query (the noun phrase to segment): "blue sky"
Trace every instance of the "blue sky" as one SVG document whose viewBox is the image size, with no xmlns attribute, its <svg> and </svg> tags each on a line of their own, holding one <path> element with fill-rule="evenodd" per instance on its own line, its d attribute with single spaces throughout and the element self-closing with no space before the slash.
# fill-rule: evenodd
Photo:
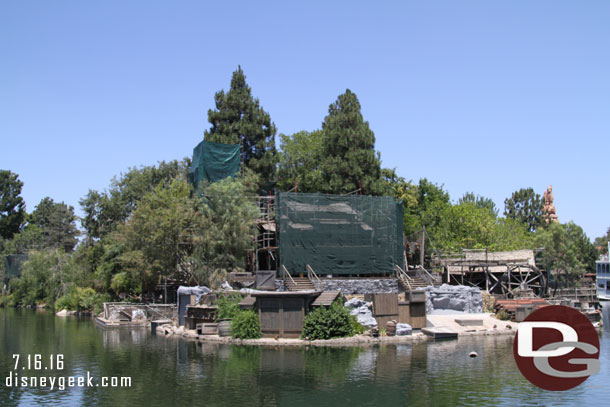
<svg viewBox="0 0 610 407">
<path fill-rule="evenodd" d="M 0 3 L 0 168 L 16 172 L 25 185 L 22 194 L 30 212 L 44 196 L 76 206 L 89 189 L 104 190 L 114 176 L 131 168 L 189 156 L 208 126 L 207 110 L 214 107 L 214 92 L 228 88 L 231 74 L 241 64 L 253 92 L 282 133 L 319 129 L 329 105 L 348 87 L 358 95 L 364 116 L 375 133 L 384 167 L 396 167 L 399 175 L 415 181 L 422 177 L 445 186 L 454 201 L 469 191 L 492 198 L 502 210 L 504 199 L 521 187 L 532 187 L 541 194 L 552 183 L 558 216 L 563 223 L 572 220 L 583 227 L 590 239 L 603 234 L 610 223 L 607 171 L 610 122 L 610 3 L 605 1 L 444 1 L 355 2 L 202 2 L 118 1 L 88 2 L 4 1 Z"/>
</svg>

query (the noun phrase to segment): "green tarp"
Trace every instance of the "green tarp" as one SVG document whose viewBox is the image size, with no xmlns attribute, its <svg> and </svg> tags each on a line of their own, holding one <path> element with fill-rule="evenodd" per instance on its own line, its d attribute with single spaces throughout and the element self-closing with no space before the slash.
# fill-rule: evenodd
<svg viewBox="0 0 610 407">
<path fill-rule="evenodd" d="M 4 261 L 6 273 L 5 278 L 19 277 L 21 274 L 21 270 L 23 263 L 29 259 L 29 256 L 26 254 L 18 254 L 14 255 L 9 255 L 4 257 Z"/>
<path fill-rule="evenodd" d="M 402 206 L 391 197 L 376 197 L 356 195 L 346 196 L 315 194 L 285 193 L 277 193 L 276 219 L 279 247 L 280 265 L 284 265 L 290 274 L 305 273 L 308 263 L 318 275 L 388 275 L 393 273 L 394 265 L 403 265 Z"/>
<path fill-rule="evenodd" d="M 233 176 L 239 171 L 240 165 L 240 146 L 237 144 L 225 144 L 202 141 L 193 149 L 193 157 L 191 167 L 189 173 L 189 179 L 197 188 L 202 180 L 215 182 L 227 177 Z"/>
</svg>

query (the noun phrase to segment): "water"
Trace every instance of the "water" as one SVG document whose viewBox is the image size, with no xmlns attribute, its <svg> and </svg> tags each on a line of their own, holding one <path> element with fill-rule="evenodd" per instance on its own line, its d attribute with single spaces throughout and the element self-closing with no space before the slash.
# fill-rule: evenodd
<svg viewBox="0 0 610 407">
<path fill-rule="evenodd" d="M 512 355 L 512 336 L 460 338 L 456 341 L 385 346 L 344 348 L 320 348 L 244 347 L 196 343 L 179 339 L 152 335 L 146 330 L 101 330 L 90 319 L 56 318 L 50 313 L 0 308 L 0 405 L 5 406 L 177 406 L 395 406 L 399 405 L 468 406 L 572 406 L 607 405 L 610 397 L 610 306 L 605 313 L 605 329 L 601 336 L 601 372 L 574 389 L 564 392 L 549 392 L 534 387 L 519 374 Z M 21 356 L 17 373 L 30 376 L 65 376 L 90 374 L 94 377 L 131 376 L 131 388 L 82 388 L 60 389 L 6 387 L 6 378 L 14 368 L 13 353 Z M 28 355 L 41 354 L 43 359 L 41 371 L 22 369 Z M 49 370 L 49 358 L 58 354 L 64 355 L 64 370 Z M 477 351 L 479 358 L 468 358 L 470 351 Z"/>
</svg>

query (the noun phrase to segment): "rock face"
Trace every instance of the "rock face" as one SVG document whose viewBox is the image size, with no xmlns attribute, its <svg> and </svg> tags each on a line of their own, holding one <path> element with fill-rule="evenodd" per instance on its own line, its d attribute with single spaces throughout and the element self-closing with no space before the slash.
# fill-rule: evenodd
<svg viewBox="0 0 610 407">
<path fill-rule="evenodd" d="M 356 316 L 358 321 L 360 324 L 369 328 L 373 328 L 377 327 L 377 322 L 373 316 L 371 308 L 369 304 L 361 300 L 355 298 L 346 302 L 344 306 L 350 310 L 350 314 Z"/>
<path fill-rule="evenodd" d="M 444 284 L 439 287 L 428 287 L 425 289 L 427 293 L 426 312 L 431 315 L 435 311 L 445 310 L 469 313 L 482 313 L 482 295 L 480 290 L 474 287 L 460 286 L 455 286 Z"/>
<path fill-rule="evenodd" d="M 356 280 L 342 279 L 333 279 L 321 278 L 320 282 L 314 281 L 317 290 L 324 291 L 341 291 L 344 295 L 355 294 L 393 293 L 398 293 L 398 282 L 394 279 L 360 279 Z"/>
<path fill-rule="evenodd" d="M 411 335 L 412 333 L 412 328 L 409 324 L 405 323 L 398 323 L 396 326 L 396 336 L 400 336 Z"/>
<path fill-rule="evenodd" d="M 552 185 L 549 185 L 547 189 L 544 193 L 544 198 L 543 215 L 545 220 L 547 224 L 551 222 L 558 222 L 558 217 L 556 213 L 556 209 L 554 205 L 554 199 L 552 191 Z"/>
</svg>

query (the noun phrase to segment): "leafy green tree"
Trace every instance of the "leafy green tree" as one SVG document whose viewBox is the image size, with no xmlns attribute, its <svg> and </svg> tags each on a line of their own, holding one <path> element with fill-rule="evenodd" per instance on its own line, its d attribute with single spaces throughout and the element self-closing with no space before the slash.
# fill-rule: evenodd
<svg viewBox="0 0 610 407">
<path fill-rule="evenodd" d="M 536 247 L 541 247 L 544 249 L 541 256 L 542 260 L 536 263 L 550 270 L 560 280 L 560 284 L 566 286 L 573 286 L 581 279 L 584 273 L 589 272 L 594 272 L 595 268 L 596 252 L 594 247 L 580 226 L 573 223 L 561 224 L 557 222 L 552 222 L 545 228 L 541 228 L 536 232 L 535 239 Z"/>
<path fill-rule="evenodd" d="M 538 228 L 544 224 L 543 215 L 543 201 L 540 195 L 534 192 L 535 191 L 531 188 L 522 189 L 514 192 L 511 197 L 505 200 L 505 208 L 504 215 L 512 219 L 518 220 L 526 225 L 530 231 L 535 232 Z"/>
<path fill-rule="evenodd" d="M 14 304 L 29 305 L 41 304 L 52 305 L 56 299 L 63 293 L 67 283 L 63 272 L 65 264 L 69 263 L 69 256 L 61 250 L 30 251 L 29 255 L 29 260 L 24 263 L 22 269 L 22 275 L 18 278 L 11 279 L 9 287 Z"/>
<path fill-rule="evenodd" d="M 494 251 L 524 249 L 531 247 L 531 235 L 522 224 L 510 219 L 499 219 L 486 207 L 478 207 L 475 202 L 464 202 L 456 205 L 445 206 L 440 216 L 442 221 L 429 231 L 429 235 L 433 237 L 435 244 L 444 251 L 456 251 L 462 249 L 482 249 L 487 248 Z"/>
<path fill-rule="evenodd" d="M 322 130 L 324 134 L 324 153 L 325 157 L 321 167 L 323 176 L 322 192 L 337 194 L 343 194 L 362 188 L 363 195 L 381 195 L 384 188 L 381 178 L 381 172 L 379 155 L 375 151 L 375 135 L 361 114 L 361 107 L 356 94 L 347 89 L 345 93 L 338 96 L 337 100 L 329 106 L 329 112 L 322 124 Z"/>
<path fill-rule="evenodd" d="M 493 200 L 479 195 L 476 195 L 472 192 L 467 192 L 463 197 L 459 199 L 458 203 L 461 204 L 470 202 L 474 204 L 477 208 L 484 208 L 488 209 L 493 216 L 497 218 L 498 210 Z"/>
<path fill-rule="evenodd" d="M 406 181 L 404 177 L 399 177 L 396 173 L 395 169 L 389 169 L 385 168 L 381 170 L 382 176 L 382 180 L 385 190 L 384 195 L 388 195 L 392 196 L 403 204 L 403 230 L 406 235 L 409 236 L 421 230 L 421 222 L 419 216 L 419 192 L 418 185 L 413 184 L 410 180 Z"/>
<path fill-rule="evenodd" d="M 432 240 L 432 245 L 428 245 L 428 250 L 432 247 L 443 246 L 440 241 L 441 237 L 436 235 L 435 231 L 442 230 L 445 214 L 451 205 L 450 201 L 450 197 L 447 191 L 443 190 L 443 185 L 440 186 L 429 181 L 425 178 L 419 180 L 418 189 L 418 206 L 416 212 L 419 222 L 420 228 L 425 226 L 428 231 L 428 235 Z"/>
<path fill-rule="evenodd" d="M 0 237 L 4 239 L 11 239 L 14 235 L 20 231 L 23 226 L 26 217 L 25 204 L 20 194 L 24 183 L 18 179 L 18 175 L 6 170 L 0 170 Z"/>
<path fill-rule="evenodd" d="M 193 228 L 196 221 L 194 202 L 191 198 L 191 189 L 189 183 L 183 180 L 175 180 L 166 188 L 159 184 L 151 193 L 144 196 L 132 214 L 128 222 L 121 226 L 116 230 L 114 239 L 118 240 L 122 250 L 117 259 L 123 271 L 130 273 L 133 280 L 139 281 L 142 285 L 142 292 L 147 292 L 165 277 L 174 278 L 184 281 L 187 272 L 182 266 L 182 259 L 189 254 L 192 246 L 188 232 Z M 124 286 L 113 279 L 110 284 L 115 286 Z M 129 276 L 121 275 L 124 280 Z"/>
<path fill-rule="evenodd" d="M 102 192 L 92 190 L 79 202 L 85 215 L 82 220 L 82 225 L 87 235 L 86 243 L 90 244 L 109 234 L 119 225 L 125 222 L 136 208 L 140 200 L 159 186 L 168 187 L 174 179 L 186 180 L 191 160 L 185 159 L 181 161 L 160 162 L 157 166 L 148 166 L 140 168 L 131 168 L 127 173 L 123 174 L 118 178 L 114 178 L 108 191 Z"/>
<path fill-rule="evenodd" d="M 280 141 L 281 151 L 279 154 L 278 189 L 285 191 L 293 189 L 296 183 L 298 192 L 320 192 L 323 180 L 323 175 L 321 164 L 325 156 L 324 143 L 324 133 L 319 130 L 312 132 L 301 131 L 296 133 L 291 136 L 284 135 L 280 135 Z"/>
<path fill-rule="evenodd" d="M 256 229 L 256 220 L 259 213 L 252 196 L 248 196 L 243 182 L 240 178 L 222 180 L 208 185 L 201 189 L 203 204 L 201 211 L 202 222 L 198 224 L 199 229 L 193 230 L 193 239 L 194 251 L 190 259 L 193 270 L 193 279 L 199 283 L 214 287 L 224 280 L 229 271 L 244 271 L 246 251 L 252 247 Z"/>
<path fill-rule="evenodd" d="M 610 228 L 608 228 L 606 234 L 602 236 L 596 238 L 594 242 L 594 245 L 597 250 L 599 254 L 608 254 L 608 243 L 610 240 Z"/>
<path fill-rule="evenodd" d="M 78 242 L 76 237 L 80 234 L 76 227 L 76 223 L 77 218 L 74 213 L 74 208 L 63 203 L 55 203 L 50 197 L 44 197 L 29 217 L 29 223 L 39 227 L 42 232 L 45 247 L 50 248 L 62 248 L 66 253 L 71 253 Z"/>
<path fill-rule="evenodd" d="M 208 114 L 208 120 L 211 124 L 211 128 L 205 132 L 204 139 L 207 141 L 228 144 L 240 144 L 243 164 L 260 176 L 263 183 L 269 182 L 275 178 L 275 169 L 277 161 L 275 142 L 276 127 L 271 121 L 270 116 L 260 105 L 259 100 L 253 97 L 250 88 L 247 84 L 243 70 L 239 66 L 232 76 L 229 92 L 220 91 L 215 94 L 215 100 L 216 110 L 209 109 Z"/>
</svg>

